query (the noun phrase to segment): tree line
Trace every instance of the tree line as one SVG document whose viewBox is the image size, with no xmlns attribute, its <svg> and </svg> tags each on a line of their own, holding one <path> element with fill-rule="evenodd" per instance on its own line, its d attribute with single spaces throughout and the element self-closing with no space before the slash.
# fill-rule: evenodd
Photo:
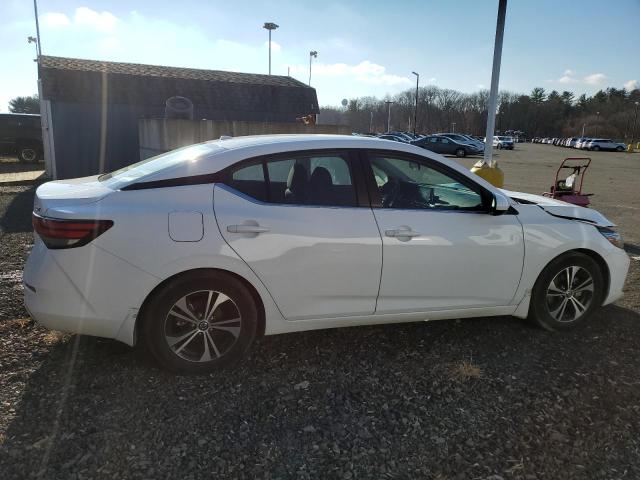
<svg viewBox="0 0 640 480">
<path fill-rule="evenodd" d="M 599 91 L 591 96 L 583 94 L 576 98 L 571 91 L 559 92 L 555 90 L 548 92 L 543 88 L 534 88 L 530 94 L 521 94 L 505 91 L 499 93 L 496 123 L 496 133 L 512 130 L 523 131 L 526 137 L 559 137 L 582 136 L 598 136 L 628 140 L 640 138 L 640 121 L 637 103 L 640 103 L 640 88 L 629 91 L 612 87 Z M 433 86 L 418 89 L 418 108 L 416 132 L 422 134 L 453 131 L 484 136 L 486 127 L 489 91 L 485 90 L 469 94 Z M 370 132 L 381 133 L 386 131 L 390 101 L 390 131 L 413 131 L 416 89 L 409 89 L 394 96 L 380 99 L 373 97 L 363 97 L 349 100 L 345 108 L 321 107 L 320 122 L 325 123 L 348 124 L 353 131 L 363 133 Z"/>
</svg>

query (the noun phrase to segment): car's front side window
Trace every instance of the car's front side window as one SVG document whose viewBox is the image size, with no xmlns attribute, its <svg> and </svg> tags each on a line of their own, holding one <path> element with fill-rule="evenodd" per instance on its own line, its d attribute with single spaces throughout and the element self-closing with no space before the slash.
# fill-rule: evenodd
<svg viewBox="0 0 640 480">
<path fill-rule="evenodd" d="M 390 156 L 374 155 L 370 157 L 370 165 L 376 180 L 382 208 L 407 209 L 452 210 L 473 211 L 485 209 L 481 193 L 456 179 L 436 169 L 419 162 L 403 158 L 394 158 Z"/>
</svg>

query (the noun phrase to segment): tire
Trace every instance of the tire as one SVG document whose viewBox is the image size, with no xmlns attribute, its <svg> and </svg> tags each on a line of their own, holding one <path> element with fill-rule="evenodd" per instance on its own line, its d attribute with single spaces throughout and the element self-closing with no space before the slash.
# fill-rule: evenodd
<svg viewBox="0 0 640 480">
<path fill-rule="evenodd" d="M 20 146 L 18 149 L 18 158 L 20 162 L 25 163 L 33 163 L 37 162 L 40 156 L 37 148 L 30 146 Z"/>
<path fill-rule="evenodd" d="M 623 150 L 625 149 L 621 146 L 620 146 L 616 148 L 616 151 L 621 152 L 625 151 Z"/>
<path fill-rule="evenodd" d="M 578 252 L 573 252 L 561 256 L 550 262 L 541 273 L 534 285 L 529 313 L 529 319 L 539 326 L 550 331 L 568 330 L 579 326 L 585 323 L 596 308 L 600 306 L 604 298 L 605 290 L 605 282 L 599 266 L 591 257 Z M 567 288 L 568 283 L 572 288 Z"/>
<path fill-rule="evenodd" d="M 207 373 L 237 363 L 251 346 L 256 336 L 258 321 L 258 311 L 252 296 L 240 280 L 226 273 L 202 270 L 181 275 L 160 288 L 144 307 L 142 322 L 144 339 L 148 347 L 160 365 L 169 370 L 181 373 Z M 204 313 L 208 306 L 208 314 Z"/>
<path fill-rule="evenodd" d="M 600 147 L 596 145 L 597 146 L 592 147 L 591 150 L 595 151 L 599 151 L 600 149 Z"/>
<path fill-rule="evenodd" d="M 466 155 L 466 150 L 463 148 L 459 148 L 455 151 L 455 155 L 458 157 L 465 157 Z"/>
</svg>

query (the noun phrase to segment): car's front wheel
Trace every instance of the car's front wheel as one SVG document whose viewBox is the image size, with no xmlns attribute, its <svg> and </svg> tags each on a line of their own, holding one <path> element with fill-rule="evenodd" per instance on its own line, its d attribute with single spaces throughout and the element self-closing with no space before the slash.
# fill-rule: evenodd
<svg viewBox="0 0 640 480">
<path fill-rule="evenodd" d="M 620 146 L 619 146 L 615 149 L 619 152 L 620 152 L 624 151 L 624 147 Z"/>
<path fill-rule="evenodd" d="M 599 151 L 600 149 L 600 147 L 596 145 L 597 146 L 592 147 L 591 150 L 595 151 Z"/>
<path fill-rule="evenodd" d="M 162 366 L 173 371 L 200 373 L 209 372 L 236 362 L 241 358 L 251 345 L 256 335 L 258 314 L 252 295 L 239 279 L 221 272 L 198 271 L 175 278 L 155 293 L 144 309 L 142 318 L 145 340 L 150 350 Z"/>
<path fill-rule="evenodd" d="M 543 270 L 533 288 L 529 314 L 529 318 L 541 327 L 551 331 L 569 329 L 584 323 L 592 313 L 601 303 L 604 297 L 605 285 L 604 278 L 599 266 L 591 257 L 578 252 L 574 252 L 555 259 Z"/>
<path fill-rule="evenodd" d="M 459 157 L 465 157 L 466 155 L 466 150 L 463 148 L 458 148 L 455 152 L 456 156 Z"/>
</svg>

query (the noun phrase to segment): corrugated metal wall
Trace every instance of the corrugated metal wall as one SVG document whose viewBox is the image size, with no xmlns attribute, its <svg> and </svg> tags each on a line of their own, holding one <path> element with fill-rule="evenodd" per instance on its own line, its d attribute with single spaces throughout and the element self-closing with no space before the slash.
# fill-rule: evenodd
<svg viewBox="0 0 640 480">
<path fill-rule="evenodd" d="M 164 114 L 164 107 L 114 104 L 106 103 L 106 121 L 104 135 L 104 154 L 101 148 L 103 142 L 102 123 L 103 114 L 102 105 L 93 103 L 74 103 L 51 101 L 52 118 L 55 150 L 56 178 L 61 179 L 87 176 L 111 171 L 139 161 L 140 155 L 138 120 L 145 118 L 161 118 Z M 207 118 L 213 120 L 224 120 L 235 117 L 239 120 L 259 122 L 264 121 L 265 117 L 275 118 L 281 121 L 290 120 L 290 114 L 279 114 L 260 112 L 240 112 L 206 111 L 199 107 L 195 118 Z M 299 131 L 301 124 L 289 123 L 292 129 L 287 131 Z M 270 133 L 283 133 L 282 129 L 273 131 L 265 130 Z"/>
</svg>

